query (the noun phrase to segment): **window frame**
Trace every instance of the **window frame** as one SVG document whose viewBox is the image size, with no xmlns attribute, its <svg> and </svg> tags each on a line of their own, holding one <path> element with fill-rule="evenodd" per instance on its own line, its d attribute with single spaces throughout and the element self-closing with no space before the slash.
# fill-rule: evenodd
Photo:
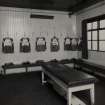
<svg viewBox="0 0 105 105">
<path fill-rule="evenodd" d="M 98 38 L 100 37 L 99 32 L 101 30 L 105 30 L 105 27 L 100 27 L 100 21 L 105 20 L 105 13 L 104 15 L 98 16 L 88 19 L 85 20 L 85 22 L 86 28 L 85 26 L 86 30 L 85 28 L 86 32 L 85 34 L 87 38 L 87 50 L 90 51 L 104 52 L 105 52 L 105 48 L 104 50 L 100 50 L 100 43 L 101 41 L 105 42 L 105 39 L 100 40 L 102 39 Z M 92 36 L 93 36 L 92 32 L 94 31 L 97 31 L 97 39 L 98 40 L 93 40 Z M 92 48 L 93 44 L 94 41 L 97 41 L 97 50 L 95 50 Z M 93 25 L 94 22 L 97 22 L 97 28 L 95 29 L 93 29 Z M 88 40 L 88 34 L 86 33 L 91 32 L 91 40 Z M 88 30 L 87 24 L 90 23 L 92 24 L 91 27 L 92 28 Z M 91 43 L 91 49 L 88 49 L 88 41 L 92 42 Z"/>
</svg>

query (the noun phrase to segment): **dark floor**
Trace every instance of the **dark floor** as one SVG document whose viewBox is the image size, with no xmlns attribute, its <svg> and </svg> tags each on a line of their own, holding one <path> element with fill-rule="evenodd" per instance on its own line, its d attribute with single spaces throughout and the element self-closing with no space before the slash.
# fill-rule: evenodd
<svg viewBox="0 0 105 105">
<path fill-rule="evenodd" d="M 0 105 L 65 105 L 67 104 L 65 99 L 61 97 L 48 85 L 41 85 L 41 73 L 39 72 L 32 72 L 34 73 L 23 74 L 9 75 L 4 78 L 0 78 Z M 98 82 L 96 85 L 96 104 L 94 105 L 105 105 L 105 83 L 103 82 Z"/>
</svg>

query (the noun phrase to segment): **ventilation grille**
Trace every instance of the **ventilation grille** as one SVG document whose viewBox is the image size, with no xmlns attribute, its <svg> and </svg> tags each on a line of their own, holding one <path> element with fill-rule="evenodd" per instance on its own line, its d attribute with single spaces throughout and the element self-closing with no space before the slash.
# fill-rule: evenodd
<svg viewBox="0 0 105 105">
<path fill-rule="evenodd" d="M 54 16 L 44 15 L 38 15 L 32 14 L 31 13 L 30 18 L 34 18 L 45 19 L 54 19 Z"/>
</svg>

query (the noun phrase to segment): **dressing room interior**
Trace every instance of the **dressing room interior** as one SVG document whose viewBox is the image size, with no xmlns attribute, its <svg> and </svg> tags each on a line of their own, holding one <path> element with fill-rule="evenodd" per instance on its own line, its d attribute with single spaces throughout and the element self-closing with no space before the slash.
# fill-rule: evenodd
<svg viewBox="0 0 105 105">
<path fill-rule="evenodd" d="M 0 0 L 0 105 L 105 105 L 105 0 Z"/>
</svg>

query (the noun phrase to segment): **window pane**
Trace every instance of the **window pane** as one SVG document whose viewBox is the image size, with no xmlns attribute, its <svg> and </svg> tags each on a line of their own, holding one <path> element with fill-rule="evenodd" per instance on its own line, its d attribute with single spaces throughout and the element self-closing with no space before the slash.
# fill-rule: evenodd
<svg viewBox="0 0 105 105">
<path fill-rule="evenodd" d="M 97 50 L 97 41 L 92 41 L 92 48 L 93 50 Z"/>
<path fill-rule="evenodd" d="M 100 28 L 105 28 L 105 20 L 100 20 Z"/>
<path fill-rule="evenodd" d="M 97 31 L 92 31 L 92 40 L 97 40 Z"/>
<path fill-rule="evenodd" d="M 92 23 L 87 23 L 87 30 L 93 29 L 92 28 Z"/>
<path fill-rule="evenodd" d="M 101 51 L 105 51 L 105 41 L 99 41 L 99 50 Z"/>
<path fill-rule="evenodd" d="M 99 33 L 99 40 L 105 40 L 105 30 L 100 30 Z"/>
<path fill-rule="evenodd" d="M 87 32 L 87 39 L 90 40 L 91 40 L 91 32 Z"/>
<path fill-rule="evenodd" d="M 88 41 L 88 50 L 91 50 L 91 41 Z"/>
<path fill-rule="evenodd" d="M 95 22 L 93 22 L 92 29 L 97 29 L 97 21 Z"/>
</svg>

